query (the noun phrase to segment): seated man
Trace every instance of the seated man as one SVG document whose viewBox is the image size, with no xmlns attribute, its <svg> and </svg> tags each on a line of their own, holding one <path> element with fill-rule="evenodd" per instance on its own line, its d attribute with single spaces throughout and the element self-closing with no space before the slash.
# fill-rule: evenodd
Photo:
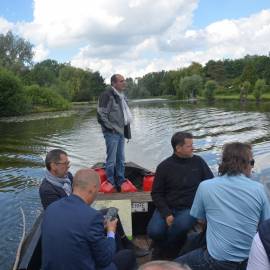
<svg viewBox="0 0 270 270">
<path fill-rule="evenodd" d="M 176 132 L 171 139 L 171 143 L 173 150 L 173 154 L 158 165 L 154 181 L 151 195 L 156 209 L 148 225 L 147 231 L 150 238 L 154 240 L 154 250 L 152 255 L 152 259 L 158 259 L 167 252 L 165 258 L 176 258 L 180 249 L 186 239 L 187 232 L 191 229 L 195 222 L 194 217 L 190 216 L 190 210 L 197 188 L 202 181 L 213 177 L 211 170 L 203 159 L 199 156 L 193 154 L 193 137 L 191 133 L 183 132 Z"/>
<path fill-rule="evenodd" d="M 104 219 L 101 213 L 90 206 L 97 196 L 100 186 L 99 176 L 94 170 L 88 169 L 81 169 L 75 175 L 73 185 L 73 191 L 71 195 L 63 198 L 49 205 L 45 212 L 42 227 L 42 270 L 72 269 L 91 270 L 101 269 L 112 270 L 131 270 L 136 268 L 136 260 L 131 250 L 122 250 L 116 253 L 115 235 L 117 220 L 107 220 L 105 225 L 107 232 L 107 236 L 104 235 Z"/>
<path fill-rule="evenodd" d="M 45 177 L 43 180 L 39 190 L 42 205 L 45 210 L 52 202 L 57 200 L 70 195 L 72 191 L 72 186 L 73 178 L 72 174 L 68 171 L 70 167 L 70 162 L 67 154 L 65 151 L 58 149 L 53 149 L 46 155 L 45 162 L 46 169 L 45 173 Z M 120 219 L 118 217 L 117 229 L 116 234 L 117 248 L 120 249 L 126 248 L 133 249 L 137 257 L 146 256 L 149 252 L 134 245 L 126 236 L 123 229 Z M 105 214 L 106 210 L 102 211 L 102 213 Z"/>
<path fill-rule="evenodd" d="M 270 268 L 270 219 L 269 219 L 260 224 L 258 231 L 253 240 L 249 256 L 247 270 L 257 270 L 255 269 L 264 270 L 269 270 Z"/>
<path fill-rule="evenodd" d="M 194 270 L 220 269 L 224 270 L 228 269 L 233 270 L 242 270 L 246 269 L 248 257 L 253 237 L 256 233 L 259 223 L 270 217 L 270 207 L 268 199 L 262 184 L 249 179 L 254 163 L 251 146 L 244 143 L 236 142 L 234 143 L 225 144 L 222 155 L 221 163 L 219 166 L 219 176 L 213 179 L 202 182 L 199 186 L 192 206 L 190 214 L 196 218 L 207 222 L 207 229 L 206 233 L 207 245 L 207 249 L 198 249 L 176 259 L 175 261 L 188 264 Z"/>
</svg>

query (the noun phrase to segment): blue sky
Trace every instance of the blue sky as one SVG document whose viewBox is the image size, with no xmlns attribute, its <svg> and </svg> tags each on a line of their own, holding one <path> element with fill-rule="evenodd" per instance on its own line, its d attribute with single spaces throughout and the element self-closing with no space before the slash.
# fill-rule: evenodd
<svg viewBox="0 0 270 270">
<path fill-rule="evenodd" d="M 211 59 L 239 58 L 249 54 L 267 55 L 269 51 L 270 33 L 270 0 L 226 0 L 221 1 L 209 0 L 90 0 L 0 0 L 0 33 L 5 33 L 10 30 L 28 40 L 34 45 L 35 57 L 36 62 L 51 58 L 61 62 L 70 62 L 75 66 L 100 71 L 104 77 L 110 77 L 111 72 L 121 72 L 125 75 L 133 77 L 140 76 L 148 72 L 181 68 L 188 65 L 193 61 L 204 64 Z"/>
</svg>

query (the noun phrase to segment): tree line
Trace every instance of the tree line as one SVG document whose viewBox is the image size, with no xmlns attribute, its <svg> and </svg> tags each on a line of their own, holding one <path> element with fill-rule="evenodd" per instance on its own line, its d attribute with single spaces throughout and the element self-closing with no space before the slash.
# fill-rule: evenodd
<svg viewBox="0 0 270 270">
<path fill-rule="evenodd" d="M 33 64 L 33 45 L 26 40 L 10 32 L 0 35 L 0 116 L 19 115 L 35 111 L 54 110 L 64 110 L 70 108 L 70 102 L 77 101 L 85 101 L 96 100 L 100 93 L 104 90 L 105 82 L 103 78 L 98 71 L 94 72 L 90 70 L 85 70 L 71 66 L 70 63 L 59 63 L 54 60 L 48 59 L 39 63 Z"/>
<path fill-rule="evenodd" d="M 85 70 L 71 66 L 70 63 L 59 63 L 54 60 L 48 59 L 33 65 L 33 44 L 11 32 L 5 34 L 0 34 L 0 116 L 18 115 L 35 111 L 52 110 L 62 110 L 70 108 L 70 103 L 76 101 L 85 101 L 96 100 L 105 87 L 105 81 L 98 71 Z M 212 100 L 217 96 L 237 96 L 243 101 L 252 95 L 258 102 L 264 94 L 270 93 L 270 56 L 247 55 L 243 58 L 234 60 L 228 59 L 215 61 L 210 59 L 204 66 L 194 61 L 190 66 L 176 70 L 153 72 L 137 78 L 127 78 L 127 93 L 130 98 L 141 98 L 165 96 L 170 96 L 176 99 L 187 99 L 201 97 Z"/>
<path fill-rule="evenodd" d="M 149 73 L 143 76 L 133 79 L 128 77 L 127 81 L 129 97 L 134 98 L 141 98 L 163 96 L 169 95 L 179 99 L 186 99 L 195 98 L 199 96 L 210 100 L 214 99 L 216 95 L 223 96 L 228 96 L 232 95 L 237 96 L 242 100 L 246 100 L 249 95 L 253 96 L 258 102 L 264 93 L 270 93 L 270 57 L 268 56 L 247 55 L 243 58 L 234 60 L 228 59 L 215 61 L 210 59 L 203 67 L 200 63 L 193 62 L 190 66 L 176 70 L 155 72 Z"/>
</svg>

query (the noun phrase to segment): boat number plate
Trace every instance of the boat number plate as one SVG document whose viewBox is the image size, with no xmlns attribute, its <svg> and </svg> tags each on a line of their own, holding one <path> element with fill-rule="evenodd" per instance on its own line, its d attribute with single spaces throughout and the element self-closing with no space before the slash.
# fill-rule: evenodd
<svg viewBox="0 0 270 270">
<path fill-rule="evenodd" d="M 133 202 L 132 205 L 132 212 L 148 212 L 148 202 Z"/>
</svg>

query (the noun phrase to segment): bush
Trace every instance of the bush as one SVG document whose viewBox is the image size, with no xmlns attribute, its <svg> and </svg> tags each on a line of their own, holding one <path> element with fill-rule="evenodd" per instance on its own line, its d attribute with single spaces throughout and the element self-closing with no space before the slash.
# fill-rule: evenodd
<svg viewBox="0 0 270 270">
<path fill-rule="evenodd" d="M 32 108 L 31 100 L 26 94 L 23 89 L 21 81 L 15 75 L 8 71 L 4 69 L 0 69 L 0 116 L 12 116 L 25 114 L 30 112 Z"/>
<path fill-rule="evenodd" d="M 39 85 L 32 85 L 27 87 L 26 88 L 26 92 L 28 96 L 31 100 L 33 105 L 36 106 L 41 106 L 53 108 L 58 109 L 62 109 L 64 110 L 69 108 L 70 106 L 69 102 L 66 100 L 61 96 L 53 91 L 52 89 L 38 86 Z"/>
</svg>

